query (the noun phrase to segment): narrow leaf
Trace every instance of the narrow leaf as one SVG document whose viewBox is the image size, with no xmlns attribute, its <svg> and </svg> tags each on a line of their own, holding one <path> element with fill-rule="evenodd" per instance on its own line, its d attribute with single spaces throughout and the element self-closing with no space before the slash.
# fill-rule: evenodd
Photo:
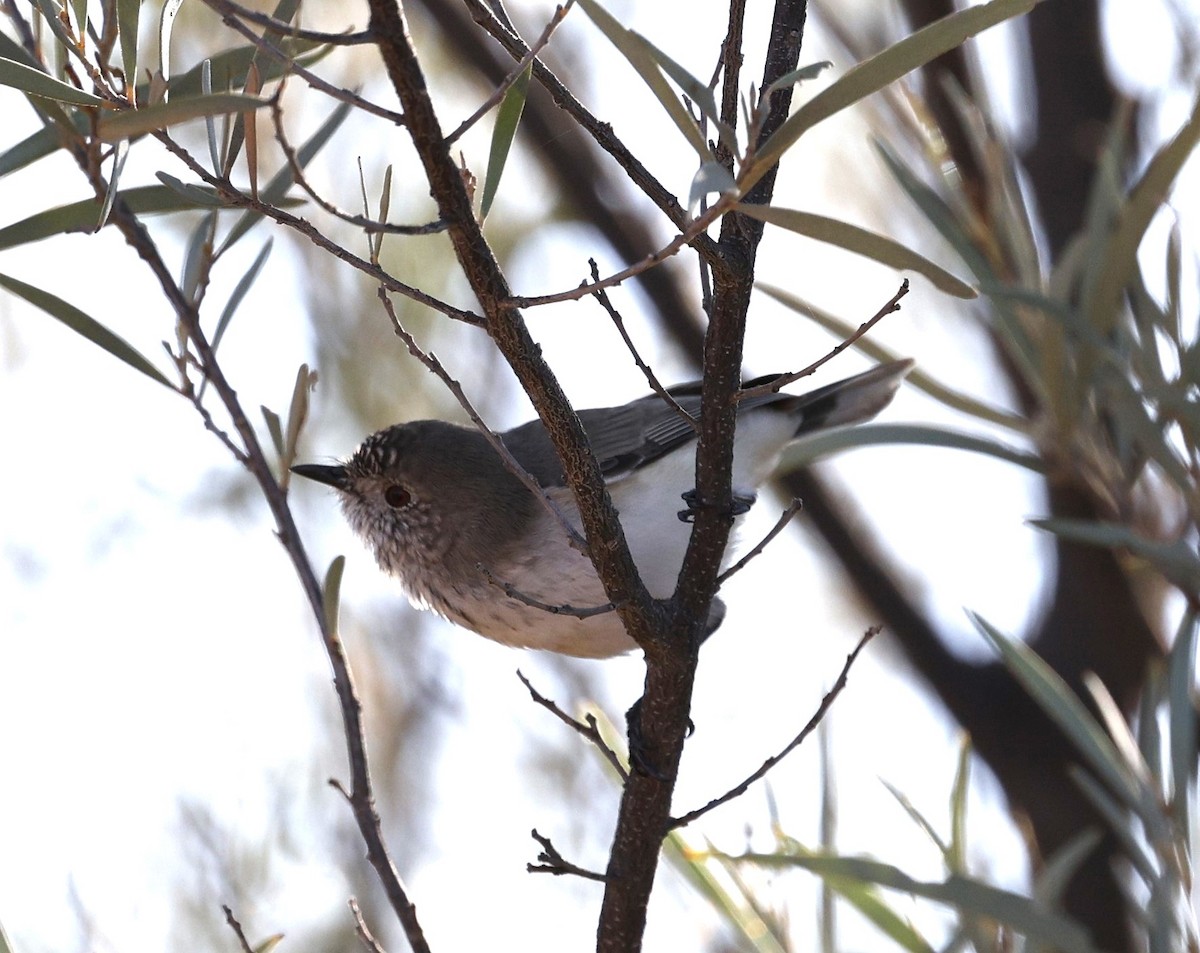
<svg viewBox="0 0 1200 953">
<path fill-rule="evenodd" d="M 1095 521 L 1062 519 L 1029 520 L 1031 525 L 1071 540 L 1109 548 L 1126 549 L 1148 560 L 1166 577 L 1193 599 L 1200 597 L 1200 558 L 1193 547 L 1183 540 L 1166 543 L 1144 537 L 1128 527 L 1120 524 Z"/>
<path fill-rule="evenodd" d="M 532 67 L 532 61 L 507 90 L 498 109 L 492 135 L 488 164 L 481 200 L 481 218 L 486 219 L 497 191 L 510 149 L 518 128 L 525 104 Z"/>
<path fill-rule="evenodd" d="M 211 349 L 215 352 L 245 294 L 249 291 L 270 254 L 274 239 L 268 239 L 249 268 L 236 285 L 219 319 L 213 334 L 210 344 Z"/>
<path fill-rule="evenodd" d="M 115 199 L 118 193 L 119 181 L 129 150 L 129 144 L 126 140 L 117 144 L 114 149 L 113 166 L 105 196 L 94 230 L 99 231 L 107 223 L 108 217 Z"/>
<path fill-rule="evenodd" d="M 132 98 L 137 78 L 137 59 L 141 0 L 116 0 L 117 26 L 121 47 L 123 71 L 129 94 Z"/>
<path fill-rule="evenodd" d="M 725 166 L 715 160 L 702 163 L 691 183 L 688 200 L 688 215 L 697 216 L 701 203 L 705 196 L 714 192 L 722 194 L 736 192 L 737 186 L 733 177 Z"/>
<path fill-rule="evenodd" d="M 175 389 L 168 379 L 143 355 L 125 340 L 76 307 L 50 293 L 9 276 L 0 274 L 0 285 L 62 322 L 74 331 L 128 365 L 168 388 Z"/>
<path fill-rule="evenodd" d="M 580 5 L 606 37 L 631 64 L 673 121 L 704 162 L 712 158 L 707 145 L 696 123 L 681 103 L 679 97 L 667 82 L 653 56 L 650 45 L 640 36 L 624 27 L 595 0 L 579 0 Z"/>
<path fill-rule="evenodd" d="M 804 133 L 817 124 L 959 45 L 970 37 L 1003 21 L 1028 12 L 1038 0 L 992 0 L 986 3 L 958 11 L 934 22 L 857 65 L 798 109 L 759 150 L 752 164 L 743 171 L 738 183 L 745 192 L 763 176 Z"/>
<path fill-rule="evenodd" d="M 345 563 L 345 556 L 339 555 L 333 559 L 326 573 L 323 588 L 323 604 L 326 633 L 330 635 L 337 633 L 340 604 L 340 587 L 343 575 Z"/>
<path fill-rule="evenodd" d="M 833 66 L 832 61 L 822 61 L 800 67 L 783 75 L 770 84 L 764 92 L 764 99 L 784 88 L 815 79 L 822 73 Z"/>
<path fill-rule="evenodd" d="M 1162 146 L 1148 164 L 1120 211 L 1118 220 L 1104 247 L 1097 273 L 1098 278 L 1085 304 L 1085 310 L 1092 315 L 1096 328 L 1106 333 L 1115 323 L 1115 315 L 1120 305 L 1121 291 L 1130 281 L 1137 267 L 1137 250 L 1152 219 L 1166 199 L 1181 169 L 1200 143 L 1200 95 L 1197 95 L 1191 115 L 1174 137 Z"/>
<path fill-rule="evenodd" d="M 6 58 L 0 58 L 0 85 L 14 88 L 29 94 L 71 104 L 86 106 L 111 107 L 113 104 L 50 76 L 40 70 Z"/>
<path fill-rule="evenodd" d="M 170 61 L 170 45 L 174 22 L 183 0 L 164 0 L 159 23 L 159 62 L 158 75 L 164 84 L 168 82 L 171 76 Z M 167 95 L 164 89 L 162 102 L 166 101 Z M 150 102 L 157 102 L 153 98 Z"/>
<path fill-rule="evenodd" d="M 855 879 L 950 905 L 962 911 L 991 918 L 1008 925 L 1022 935 L 1051 942 L 1067 953 L 1095 953 L 1083 928 L 1069 919 L 1046 910 L 1029 898 L 953 874 L 943 882 L 927 882 L 913 878 L 895 866 L 864 858 L 750 854 L 734 859 L 770 867 L 797 867 L 808 870 L 823 878 L 831 877 Z"/>
<path fill-rule="evenodd" d="M 283 432 L 279 416 L 273 411 L 264 405 L 261 405 L 260 408 L 267 426 L 268 432 L 278 455 L 282 458 L 284 447 Z"/>
<path fill-rule="evenodd" d="M 289 410 L 282 459 L 282 467 L 287 472 L 294 461 L 298 440 L 309 411 L 309 394 L 317 384 L 317 371 L 310 371 L 308 364 L 302 364 L 298 369 Z"/>
<path fill-rule="evenodd" d="M 126 109 L 102 115 L 98 124 L 99 136 L 106 141 L 113 141 L 152 132 L 180 122 L 202 117 L 261 108 L 269 104 L 269 99 L 241 94 L 229 93 L 220 93 L 209 96 L 200 96 L 188 98 L 177 98 L 139 109 Z"/>
<path fill-rule="evenodd" d="M 1197 754 L 1197 727 L 1193 692 L 1196 664 L 1198 625 L 1195 609 L 1186 613 L 1177 633 L 1169 657 L 1167 680 L 1168 690 L 1169 751 L 1171 762 L 1171 809 L 1179 829 L 1185 832 L 1192 831 L 1192 797 L 1194 792 Z"/>
<path fill-rule="evenodd" d="M 979 453 L 1021 466 L 1035 473 L 1045 473 L 1045 464 L 1036 456 L 1022 452 L 987 438 L 930 425 L 902 424 L 864 424 L 859 426 L 817 432 L 790 446 L 783 459 L 783 464 L 790 468 L 806 466 L 817 459 L 855 448 L 870 446 L 906 444 L 929 447 L 942 447 Z"/>
<path fill-rule="evenodd" d="M 856 253 L 901 270 L 913 271 L 926 277 L 939 289 L 956 297 L 970 299 L 978 295 L 970 285 L 903 245 L 889 238 L 848 223 L 811 213 L 777 207 L 739 203 L 735 208 L 740 212 L 754 218 Z"/>
<path fill-rule="evenodd" d="M 191 232 L 184 257 L 184 264 L 180 284 L 181 291 L 189 302 L 196 303 L 199 282 L 205 268 L 206 258 L 211 262 L 212 250 L 212 242 L 216 221 L 216 211 L 211 211 L 200 218 Z"/>
<path fill-rule="evenodd" d="M 326 143 L 350 112 L 351 104 L 342 102 L 312 136 L 296 152 L 297 164 L 303 169 Z M 285 194 L 295 181 L 290 163 L 283 167 L 268 183 L 262 191 L 260 199 L 265 204 L 280 204 Z M 250 230 L 261 218 L 261 213 L 249 209 L 242 215 L 221 244 L 217 254 L 221 255 Z"/>
<path fill-rule="evenodd" d="M 40 212 L 0 229 L 0 250 L 44 239 L 59 234 L 91 231 L 98 219 L 101 203 L 93 198 Z M 187 196 L 161 185 L 137 187 L 120 191 L 116 197 L 134 213 L 141 215 L 157 214 L 192 209 L 198 204 L 224 204 L 215 190 L 194 186 L 187 186 L 172 179 L 178 185 L 188 190 Z"/>
</svg>

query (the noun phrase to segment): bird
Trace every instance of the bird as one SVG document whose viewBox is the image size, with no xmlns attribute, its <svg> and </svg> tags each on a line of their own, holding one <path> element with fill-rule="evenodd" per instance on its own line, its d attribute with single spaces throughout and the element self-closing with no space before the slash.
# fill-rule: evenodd
<svg viewBox="0 0 1200 953">
<path fill-rule="evenodd" d="M 588 555 L 572 544 L 564 527 L 478 429 L 439 420 L 419 420 L 393 425 L 366 438 L 349 459 L 335 465 L 297 464 L 292 472 L 335 489 L 347 522 L 373 553 L 381 570 L 398 578 L 415 606 L 431 609 L 462 627 L 500 643 L 585 658 L 609 658 L 638 648 L 608 601 Z M 581 410 L 577 413 L 618 514 L 633 558 L 650 595 L 667 599 L 674 591 L 691 530 L 678 500 L 689 501 L 695 478 L 696 430 L 678 409 L 698 419 L 701 385 L 694 381 L 667 389 L 676 407 L 656 393 L 619 406 Z M 732 473 L 736 515 L 747 510 L 789 444 L 811 433 L 869 420 L 887 405 L 914 363 L 906 359 L 882 364 L 857 375 L 799 395 L 772 390 L 783 375 L 767 375 L 743 384 L 755 392 L 739 402 Z M 498 435 L 510 455 L 577 530 L 580 526 L 578 511 L 546 428 L 536 419 Z M 726 607 L 714 598 L 705 636 L 721 625 Z"/>
</svg>

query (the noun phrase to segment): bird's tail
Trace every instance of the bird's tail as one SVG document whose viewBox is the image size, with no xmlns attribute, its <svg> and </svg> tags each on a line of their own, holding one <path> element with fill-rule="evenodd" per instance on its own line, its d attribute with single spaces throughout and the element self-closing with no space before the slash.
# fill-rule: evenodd
<svg viewBox="0 0 1200 953">
<path fill-rule="evenodd" d="M 883 364 L 857 375 L 781 402 L 778 406 L 789 413 L 798 415 L 796 437 L 816 430 L 858 423 L 872 418 L 890 403 L 900 383 L 915 364 L 910 358 Z"/>
</svg>

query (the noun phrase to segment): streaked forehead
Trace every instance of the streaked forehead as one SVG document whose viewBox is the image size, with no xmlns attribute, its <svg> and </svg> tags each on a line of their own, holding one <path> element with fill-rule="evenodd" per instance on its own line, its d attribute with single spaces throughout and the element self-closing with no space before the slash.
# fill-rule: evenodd
<svg viewBox="0 0 1200 953">
<path fill-rule="evenodd" d="M 408 441 L 404 432 L 393 428 L 372 434 L 361 444 L 347 464 L 347 469 L 359 476 L 369 476 L 378 475 L 393 468 L 400 462 Z"/>
</svg>

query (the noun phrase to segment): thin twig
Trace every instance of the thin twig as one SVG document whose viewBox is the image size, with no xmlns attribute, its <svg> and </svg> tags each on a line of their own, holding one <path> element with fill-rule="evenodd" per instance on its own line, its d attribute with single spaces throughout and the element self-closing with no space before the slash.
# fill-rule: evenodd
<svg viewBox="0 0 1200 953">
<path fill-rule="evenodd" d="M 810 375 L 826 363 L 854 344 L 886 316 L 901 309 L 900 300 L 909 292 L 909 280 L 904 278 L 899 289 L 886 304 L 881 307 L 868 321 L 862 324 L 848 337 L 833 348 L 830 352 L 800 371 L 781 375 L 767 383 L 738 391 L 735 398 L 739 401 L 752 397 L 776 393 L 784 386 Z"/>
<path fill-rule="evenodd" d="M 592 607 L 578 607 L 562 604 L 557 605 L 544 603 L 520 591 L 512 584 L 499 578 L 482 563 L 476 563 L 476 569 L 482 573 L 490 584 L 501 590 L 508 596 L 528 606 L 553 615 L 564 615 L 584 619 L 613 612 L 616 608 L 611 602 Z"/>
<path fill-rule="evenodd" d="M 848 657 L 833 687 L 826 693 L 816 711 L 796 737 L 776 755 L 767 758 L 760 767 L 735 787 L 701 807 L 669 821 L 669 829 L 673 830 L 688 824 L 719 806 L 740 796 L 755 782 L 764 776 L 797 747 L 816 729 L 846 685 L 848 673 L 861 651 L 871 639 L 881 631 L 881 626 L 873 626 L 866 631 Z"/>
<path fill-rule="evenodd" d="M 557 6 L 554 14 L 548 22 L 539 38 L 481 106 L 444 139 L 447 149 L 451 146 L 483 116 L 496 106 L 541 50 L 547 46 L 555 30 L 564 19 L 576 0 L 568 0 L 565 4 Z"/>
<path fill-rule="evenodd" d="M 335 86 L 296 62 L 294 57 L 290 56 L 263 35 L 260 35 L 239 20 L 239 8 L 229 0 L 203 0 L 207 5 L 222 16 L 223 22 L 247 39 L 254 45 L 277 61 L 286 64 L 291 72 L 302 79 L 311 87 L 337 100 L 348 103 L 364 112 L 386 119 L 396 125 L 405 125 L 405 118 L 402 114 L 378 105 L 345 88 Z"/>
<path fill-rule="evenodd" d="M 201 179 L 219 192 L 221 196 L 233 206 L 253 210 L 305 236 L 313 244 L 367 275 L 388 289 L 427 306 L 449 317 L 477 327 L 483 326 L 485 320 L 477 314 L 453 306 L 395 278 L 377 265 L 353 253 L 330 239 L 304 218 L 292 215 L 277 207 L 257 200 L 243 193 L 226 179 L 215 176 L 164 132 L 158 131 L 153 134 L 167 149 L 179 158 Z"/>
<path fill-rule="evenodd" d="M 372 953 L 385 953 L 383 948 L 373 935 L 366 923 L 356 898 L 352 897 L 347 901 L 355 921 L 355 932 L 365 947 Z"/>
<path fill-rule="evenodd" d="M 696 419 L 683 408 L 659 381 L 647 363 L 642 359 L 625 326 L 622 316 L 612 304 L 605 290 L 599 289 L 592 294 L 609 315 L 637 365 L 642 371 L 653 391 L 660 397 L 695 431 L 699 427 Z M 589 266 L 594 281 L 600 281 L 598 266 L 594 258 L 589 258 Z"/>
<path fill-rule="evenodd" d="M 530 693 L 533 701 L 545 709 L 596 747 L 606 759 L 623 782 L 628 778 L 628 772 L 617 754 L 604 740 L 600 733 L 595 717 L 588 714 L 586 723 L 578 721 L 561 710 L 554 701 L 540 694 L 519 669 L 516 675 Z"/>
<path fill-rule="evenodd" d="M 415 339 L 401 324 L 385 288 L 381 286 L 378 290 L 378 295 L 386 310 L 395 332 L 405 343 L 410 353 L 438 377 L 450 391 L 468 415 L 479 431 L 498 454 L 507 469 L 521 481 L 533 494 L 564 531 L 571 546 L 582 553 L 587 553 L 587 544 L 585 539 L 571 523 L 561 509 L 512 454 L 497 434 L 490 429 L 476 410 L 463 390 L 461 384 L 451 376 L 435 355 L 422 349 Z"/>
<path fill-rule="evenodd" d="M 802 500 L 794 498 L 784 510 L 777 522 L 761 541 L 740 559 L 721 574 L 718 578 L 718 586 L 724 584 L 727 580 L 745 567 L 749 562 L 760 554 L 765 548 L 790 522 L 803 506 Z"/>
<path fill-rule="evenodd" d="M 402 225 L 383 222 L 361 215 L 344 212 L 320 195 L 308 181 L 295 150 L 284 132 L 282 110 L 279 97 L 273 97 L 270 103 L 276 140 L 280 146 L 296 183 L 324 210 L 333 216 L 372 233 L 399 234 L 409 236 L 416 236 L 440 233 L 446 230 L 447 224 L 440 220 L 418 225 Z"/>
<path fill-rule="evenodd" d="M 739 200 L 731 193 L 721 196 L 711 208 L 693 220 L 669 243 L 636 263 L 603 279 L 589 283 L 585 282 L 573 289 L 539 296 L 513 296 L 504 304 L 517 308 L 531 308 L 564 301 L 578 300 L 599 290 L 613 287 L 670 259 L 695 240 L 697 236 L 704 234 L 712 223 L 728 211 Z"/>
<path fill-rule="evenodd" d="M 548 838 L 541 835 L 534 828 L 530 834 L 544 848 L 538 856 L 539 864 L 527 863 L 527 871 L 531 873 L 549 873 L 556 876 L 573 875 L 600 882 L 607 882 L 607 876 L 581 867 L 565 860 Z"/>
<path fill-rule="evenodd" d="M 374 35 L 370 29 L 352 33 L 348 32 L 336 33 L 303 29 L 265 14 L 255 11 L 230 0 L 223 0 L 222 6 L 226 16 L 234 15 L 264 28 L 266 32 L 297 39 L 342 46 L 362 45 L 374 42 Z"/>
<path fill-rule="evenodd" d="M 243 953 L 255 953 L 247 938 L 240 923 L 235 917 L 231 909 L 228 905 L 222 905 L 222 909 L 225 915 L 226 922 L 234 932 Z"/>
</svg>

